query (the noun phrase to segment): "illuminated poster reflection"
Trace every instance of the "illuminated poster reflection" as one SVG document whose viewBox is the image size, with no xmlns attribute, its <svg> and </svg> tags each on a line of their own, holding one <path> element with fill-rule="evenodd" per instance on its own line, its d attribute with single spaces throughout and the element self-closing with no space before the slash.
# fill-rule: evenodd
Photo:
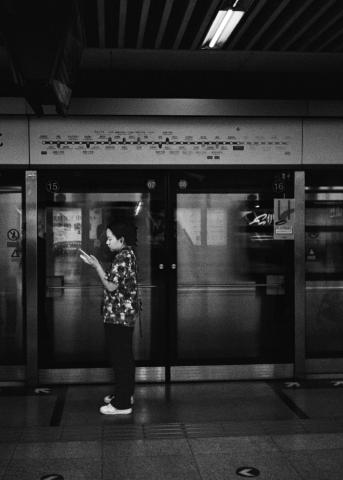
<svg viewBox="0 0 343 480">
<path fill-rule="evenodd" d="M 53 248 L 55 252 L 65 252 L 74 251 L 81 247 L 82 237 L 81 230 L 82 232 L 82 223 L 81 208 L 53 208 Z"/>
</svg>

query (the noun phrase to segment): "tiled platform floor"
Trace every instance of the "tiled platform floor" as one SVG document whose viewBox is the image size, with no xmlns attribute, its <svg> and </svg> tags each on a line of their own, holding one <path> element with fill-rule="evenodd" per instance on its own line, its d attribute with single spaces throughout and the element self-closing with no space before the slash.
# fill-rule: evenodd
<svg viewBox="0 0 343 480">
<path fill-rule="evenodd" d="M 109 392 L 107 385 L 69 386 L 52 386 L 49 394 L 36 394 L 32 389 L 0 387 L 0 480 L 35 480 L 50 474 L 61 474 L 65 480 L 89 479 L 94 480 L 224 480 L 239 479 L 237 468 L 252 467 L 258 470 L 260 479 L 301 479 L 322 480 L 343 479 L 343 387 L 327 380 L 306 382 L 295 388 L 286 388 L 286 382 L 251 382 L 183 383 L 168 385 L 137 385 L 134 413 L 128 417 L 101 416 L 98 412 L 103 396 Z M 245 471 L 249 476 L 254 471 L 249 469 Z"/>
</svg>

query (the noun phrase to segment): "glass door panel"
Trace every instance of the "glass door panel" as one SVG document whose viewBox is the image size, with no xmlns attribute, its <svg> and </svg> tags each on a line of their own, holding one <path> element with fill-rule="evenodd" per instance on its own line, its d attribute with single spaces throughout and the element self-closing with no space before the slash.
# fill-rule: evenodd
<svg viewBox="0 0 343 480">
<path fill-rule="evenodd" d="M 232 184 L 231 174 L 224 180 L 209 174 L 202 176 L 201 185 L 192 179 L 184 180 L 189 185 L 184 193 L 178 192 L 176 207 L 177 231 L 177 261 L 176 265 L 177 297 L 177 326 L 176 330 L 177 346 L 175 353 L 177 362 L 203 363 L 208 362 L 290 362 L 293 357 L 293 294 L 292 289 L 293 241 L 273 240 L 273 177 L 261 178 L 261 184 L 253 181 L 247 182 L 245 174 L 237 175 L 236 182 Z"/>
<path fill-rule="evenodd" d="M 23 269 L 22 226 L 22 190 L 20 186 L 0 186 L 0 269 L 1 273 L 0 278 L 0 365 L 20 365 L 25 363 L 24 335 L 23 316 Z"/>
<path fill-rule="evenodd" d="M 306 242 L 305 250 L 306 254 L 306 356 L 311 359 L 343 357 L 343 348 L 342 344 L 343 332 L 342 317 L 343 313 L 343 177 L 339 173 L 319 172 L 312 172 L 307 174 L 306 183 Z"/>
<path fill-rule="evenodd" d="M 160 320 L 164 318 L 165 296 L 163 277 L 157 265 L 163 262 L 165 238 L 164 234 L 165 210 L 163 185 L 155 179 L 149 183 L 149 179 L 136 174 L 128 185 L 128 178 L 132 179 L 132 174 L 128 172 L 121 175 L 117 172 L 103 175 L 83 172 L 81 181 L 78 174 L 66 176 L 57 180 L 50 174 L 40 179 L 39 222 L 41 226 L 39 263 L 44 283 L 39 287 L 40 295 L 44 297 L 39 318 L 39 354 L 41 366 L 66 367 L 86 366 L 90 367 L 107 365 L 101 311 L 103 288 L 93 270 L 79 259 L 79 248 L 97 257 L 106 269 L 110 264 L 111 256 L 106 245 L 106 225 L 114 218 L 130 218 L 137 227 L 137 245 L 135 249 L 138 262 L 139 293 L 143 306 L 141 322 L 135 329 L 134 346 L 136 360 L 145 365 L 162 365 L 165 353 L 165 326 Z M 59 192 L 45 192 L 43 186 L 53 182 L 57 183 Z"/>
</svg>

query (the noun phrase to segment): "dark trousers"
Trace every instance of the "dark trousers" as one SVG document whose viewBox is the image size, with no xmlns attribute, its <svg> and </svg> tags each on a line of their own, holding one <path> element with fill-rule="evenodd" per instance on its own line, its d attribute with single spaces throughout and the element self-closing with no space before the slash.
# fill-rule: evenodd
<svg viewBox="0 0 343 480">
<path fill-rule="evenodd" d="M 118 409 L 126 409 L 131 407 L 130 397 L 134 394 L 135 378 L 135 363 L 133 355 L 132 343 L 133 331 L 133 327 L 105 323 L 105 335 L 109 358 L 112 366 L 114 370 L 115 382 L 114 394 L 115 396 L 111 403 Z"/>
</svg>

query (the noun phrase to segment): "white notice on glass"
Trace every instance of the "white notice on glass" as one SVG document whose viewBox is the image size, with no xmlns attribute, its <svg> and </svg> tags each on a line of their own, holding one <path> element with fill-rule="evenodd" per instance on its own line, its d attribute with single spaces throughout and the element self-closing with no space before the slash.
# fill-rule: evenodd
<svg viewBox="0 0 343 480">
<path fill-rule="evenodd" d="M 220 246 L 225 246 L 227 243 L 227 219 L 226 210 L 221 208 L 207 208 L 207 245 Z"/>
<path fill-rule="evenodd" d="M 71 244 L 75 242 L 80 243 L 82 238 L 81 237 L 81 208 L 53 208 L 53 242 L 54 246 Z M 71 247 L 73 245 L 68 245 Z"/>
<path fill-rule="evenodd" d="M 102 210 L 99 208 L 91 208 L 89 211 L 89 219 L 90 227 L 89 238 L 95 241 L 98 237 L 98 226 L 102 224 Z"/>
<path fill-rule="evenodd" d="M 198 208 L 177 208 L 177 220 L 179 225 L 183 231 L 184 235 L 195 245 L 201 245 L 201 210 Z"/>
</svg>

